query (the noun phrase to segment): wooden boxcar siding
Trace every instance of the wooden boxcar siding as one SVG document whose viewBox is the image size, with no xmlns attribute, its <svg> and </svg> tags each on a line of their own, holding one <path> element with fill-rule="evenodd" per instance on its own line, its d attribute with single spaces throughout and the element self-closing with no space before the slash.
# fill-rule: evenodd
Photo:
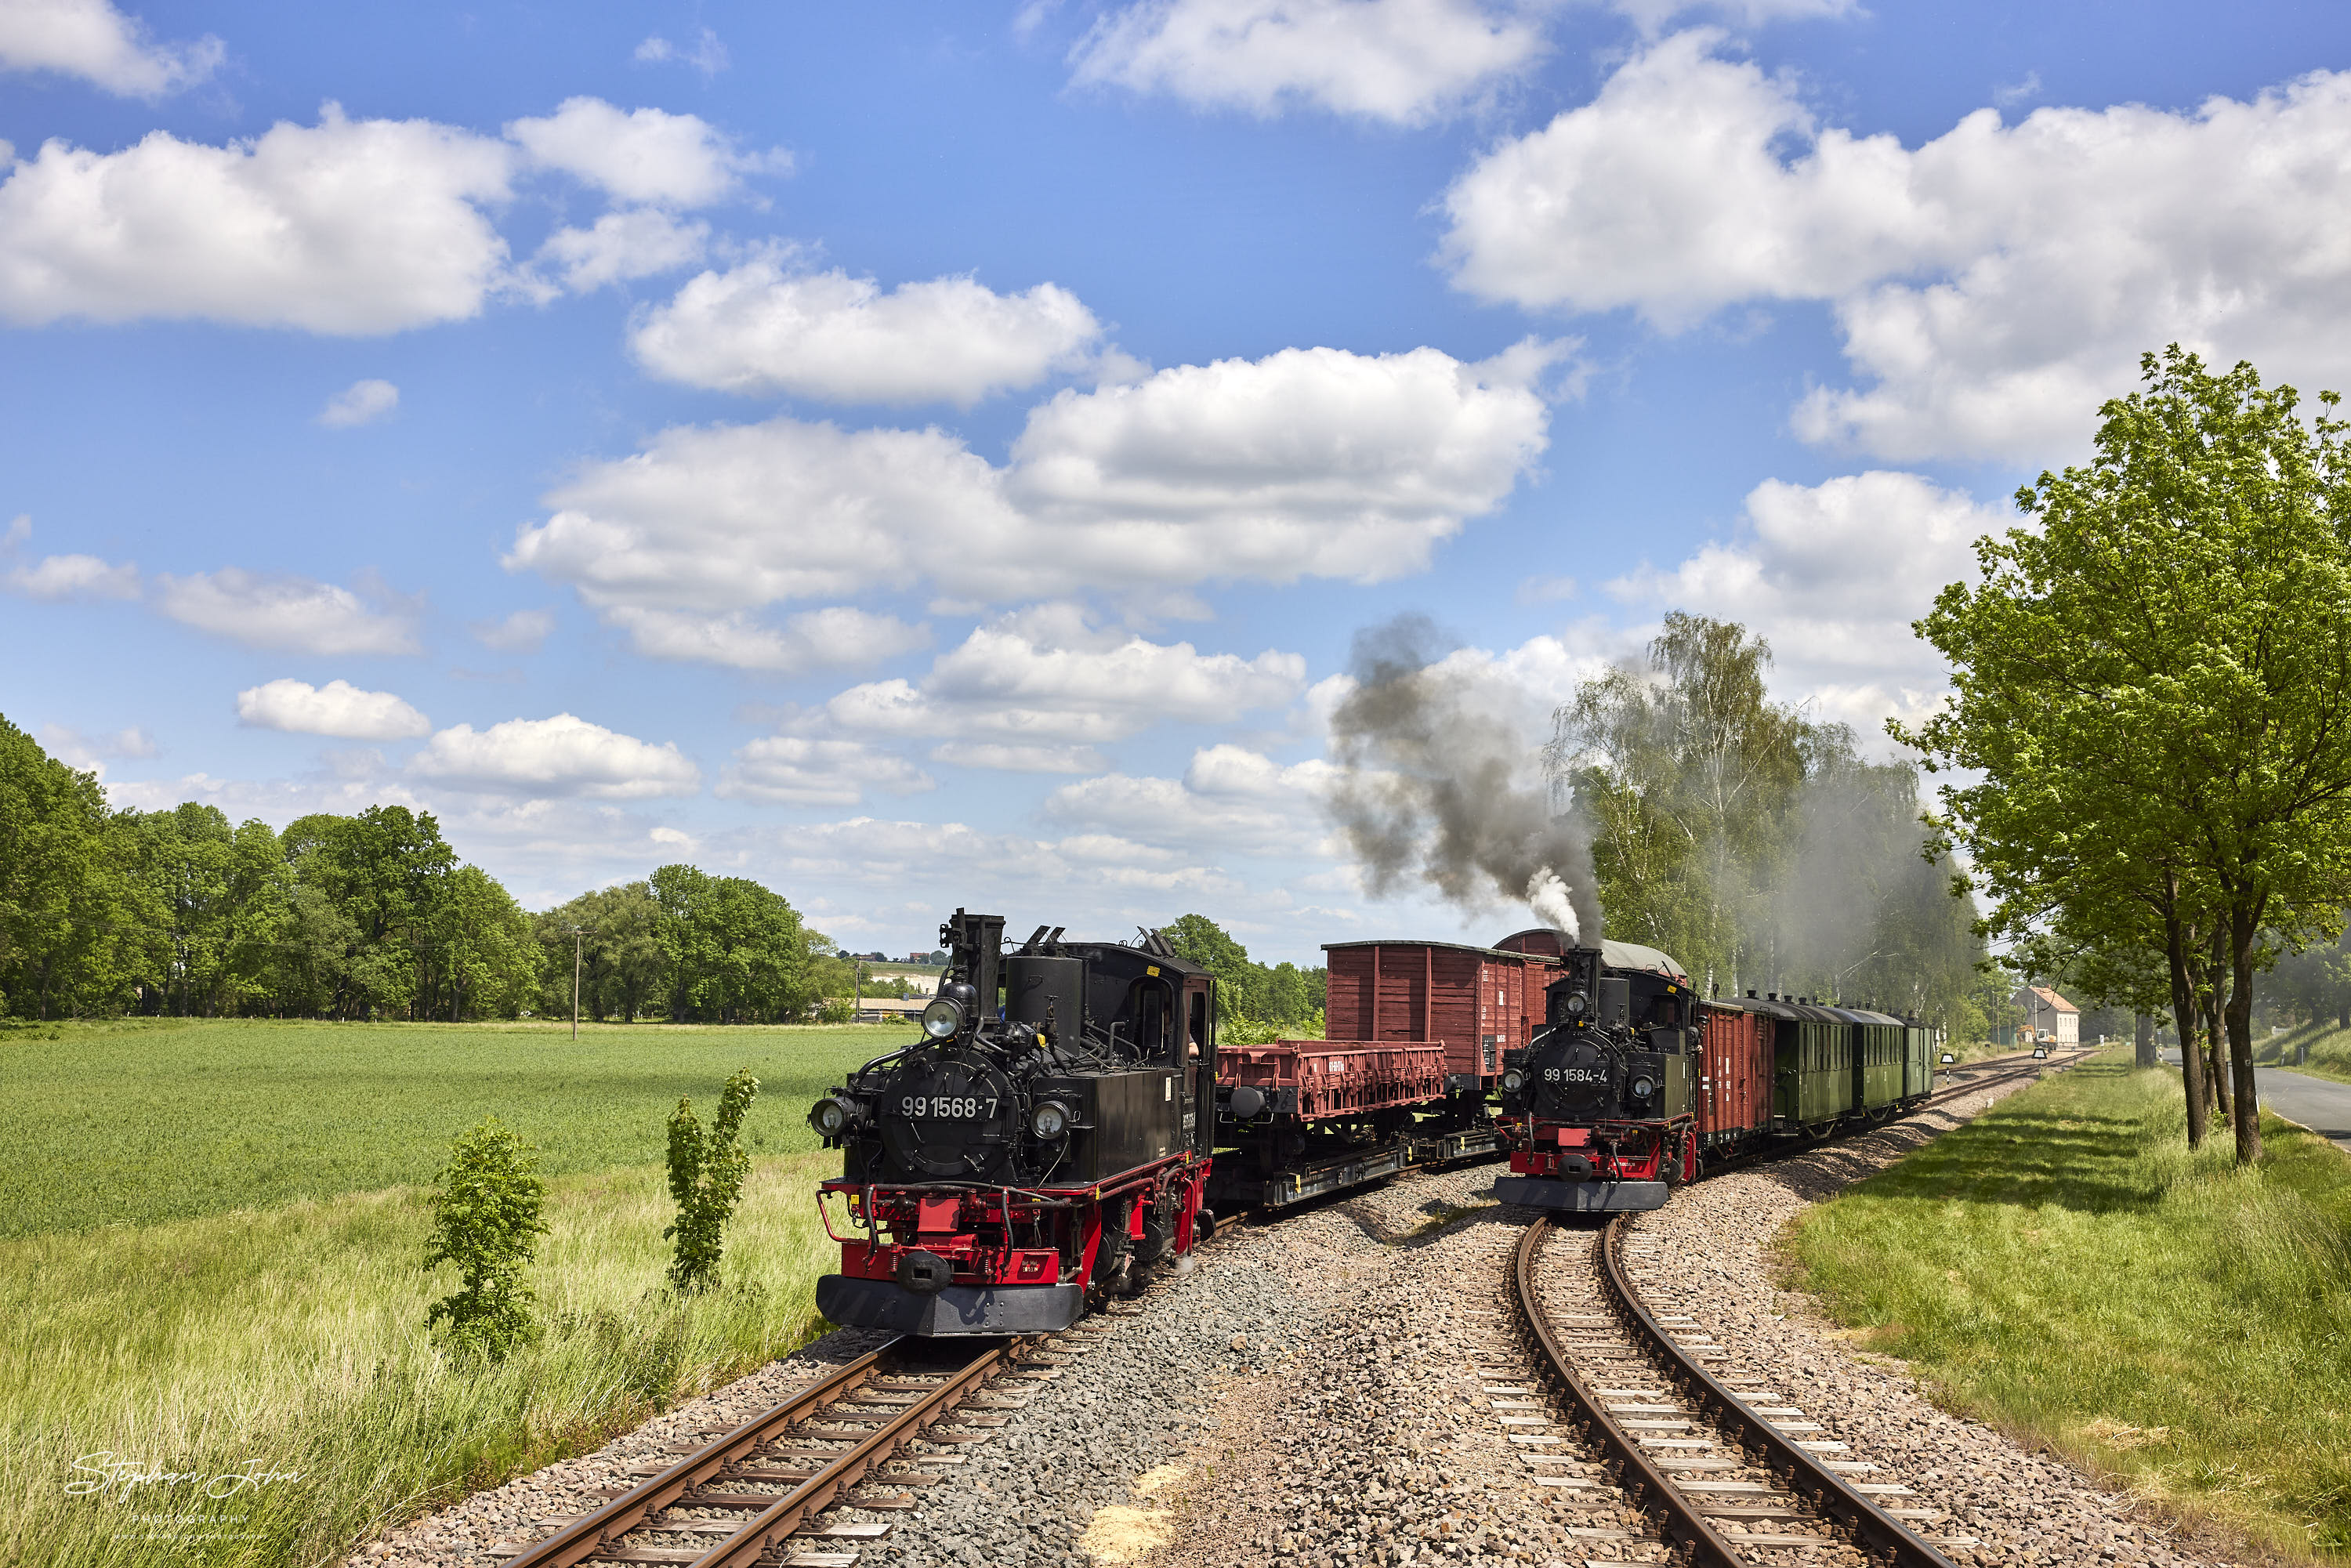
<svg viewBox="0 0 2351 1568">
<path fill-rule="evenodd" d="M 1706 1145 L 1739 1139 L 1769 1124 L 1774 1057 L 1771 1019 L 1737 1009 L 1700 1007 L 1702 1068 L 1697 1121 Z"/>
<path fill-rule="evenodd" d="M 1383 944 L 1329 949 L 1325 1031 L 1332 1040 L 1426 1042 L 1444 1047 L 1448 1073 L 1497 1076 L 1503 1051 L 1526 1048 L 1543 1012 L 1543 987 L 1556 967 L 1532 956 L 1489 955 L 1426 944 Z"/>
</svg>

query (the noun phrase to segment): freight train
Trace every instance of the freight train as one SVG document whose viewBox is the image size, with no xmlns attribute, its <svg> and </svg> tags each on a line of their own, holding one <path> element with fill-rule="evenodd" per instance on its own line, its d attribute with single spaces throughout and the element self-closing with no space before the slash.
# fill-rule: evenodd
<svg viewBox="0 0 2351 1568">
<path fill-rule="evenodd" d="M 1787 998 L 1700 999 L 1671 956 L 1632 943 L 1578 947 L 1550 929 L 1520 932 L 1491 946 L 1378 940 L 1329 945 L 1326 1040 L 1219 1046 L 1216 981 L 1147 929 L 1132 943 L 1071 943 L 1044 927 L 1007 954 L 1001 917 L 957 912 L 940 930 L 951 960 L 915 1041 L 868 1062 L 810 1110 L 810 1124 L 844 1162 L 818 1198 L 842 1269 L 819 1281 L 818 1308 L 831 1322 L 935 1335 L 1057 1330 L 1165 1265 L 1181 1269 L 1217 1223 L 1214 1204 L 1278 1208 L 1422 1166 L 1508 1154 L 1511 1170 L 1495 1186 L 1502 1200 L 1574 1211 L 1654 1207 L 1709 1163 L 1894 1113 L 1930 1090 L 1931 1033 L 1917 1022 Z"/>
</svg>

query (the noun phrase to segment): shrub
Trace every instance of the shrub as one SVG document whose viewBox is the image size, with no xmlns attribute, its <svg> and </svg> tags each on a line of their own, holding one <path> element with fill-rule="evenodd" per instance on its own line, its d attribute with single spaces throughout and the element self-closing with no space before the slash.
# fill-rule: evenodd
<svg viewBox="0 0 2351 1568">
<path fill-rule="evenodd" d="M 705 1134 L 694 1113 L 690 1098 L 683 1098 L 668 1124 L 668 1176 L 670 1191 L 678 1207 L 678 1218 L 663 1235 L 674 1240 L 674 1258 L 669 1272 L 670 1282 L 682 1292 L 702 1291 L 716 1284 L 725 1226 L 738 1201 L 750 1162 L 738 1139 L 741 1122 L 758 1090 L 758 1080 L 746 1067 L 726 1081 L 715 1123 Z"/>
<path fill-rule="evenodd" d="M 544 1185 L 536 1173 L 535 1151 L 492 1115 L 454 1143 L 449 1165 L 438 1173 L 430 1204 L 435 1228 L 423 1264 L 428 1271 L 445 1262 L 457 1266 L 462 1281 L 457 1292 L 433 1304 L 427 1315 L 428 1329 L 445 1324 L 444 1335 L 455 1348 L 496 1361 L 538 1334 L 530 1308 L 535 1296 L 522 1277 L 535 1252 L 535 1237 L 548 1230 L 543 1219 Z"/>
</svg>

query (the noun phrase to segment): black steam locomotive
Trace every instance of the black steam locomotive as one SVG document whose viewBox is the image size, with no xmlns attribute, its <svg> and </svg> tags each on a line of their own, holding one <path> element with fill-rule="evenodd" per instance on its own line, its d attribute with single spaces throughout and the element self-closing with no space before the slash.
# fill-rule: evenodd
<svg viewBox="0 0 2351 1568">
<path fill-rule="evenodd" d="M 811 1109 L 810 1125 L 845 1157 L 841 1177 L 822 1183 L 819 1201 L 830 1234 L 842 1245 L 841 1270 L 819 1281 L 818 1309 L 832 1322 L 932 1335 L 1021 1333 L 1064 1328 L 1109 1293 L 1139 1289 L 1145 1270 L 1186 1255 L 1215 1224 L 1204 1203 L 1214 1129 L 1216 986 L 1207 972 L 1181 961 L 1157 932 L 1144 932 L 1135 945 L 1070 943 L 1042 926 L 1016 951 L 1002 952 L 1003 917 L 957 913 L 940 931 L 951 965 L 913 1043 L 870 1061 Z"/>
<path fill-rule="evenodd" d="M 1562 977 L 1546 988 L 1546 1023 L 1524 1051 L 1507 1057 L 1500 1088 L 1512 1175 L 1497 1180 L 1495 1194 L 1505 1201 L 1566 1210 L 1646 1209 L 1662 1206 L 1672 1185 L 1698 1177 L 1704 1166 L 1793 1141 L 1821 1138 L 1886 1119 L 1924 1102 L 1933 1091 L 1935 1030 L 1920 1019 L 1794 997 L 1698 998 L 1677 963 L 1655 948 L 1604 941 L 1600 948 L 1561 949 Z"/>
<path fill-rule="evenodd" d="M 1698 1175 L 1698 1021 L 1687 977 L 1671 959 L 1653 949 L 1610 942 L 1604 948 L 1569 948 L 1561 955 L 1563 974 L 1546 988 L 1546 1021 L 1520 1059 L 1507 1063 L 1501 1083 L 1503 1114 L 1515 1132 L 1511 1176 L 1496 1180 L 1495 1194 L 1501 1201 L 1571 1210 L 1649 1209 L 1663 1206 L 1670 1184 Z"/>
</svg>

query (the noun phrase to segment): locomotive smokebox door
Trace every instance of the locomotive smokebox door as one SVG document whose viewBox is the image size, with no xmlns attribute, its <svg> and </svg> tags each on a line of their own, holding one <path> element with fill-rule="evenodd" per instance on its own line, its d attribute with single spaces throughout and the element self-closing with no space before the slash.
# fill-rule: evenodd
<svg viewBox="0 0 2351 1568">
<path fill-rule="evenodd" d="M 1008 1018 L 1042 1030 L 1050 1027 L 1057 1040 L 1074 1040 L 1081 1036 L 1087 967 L 1080 958 L 1015 953 L 1003 961 Z"/>
</svg>

